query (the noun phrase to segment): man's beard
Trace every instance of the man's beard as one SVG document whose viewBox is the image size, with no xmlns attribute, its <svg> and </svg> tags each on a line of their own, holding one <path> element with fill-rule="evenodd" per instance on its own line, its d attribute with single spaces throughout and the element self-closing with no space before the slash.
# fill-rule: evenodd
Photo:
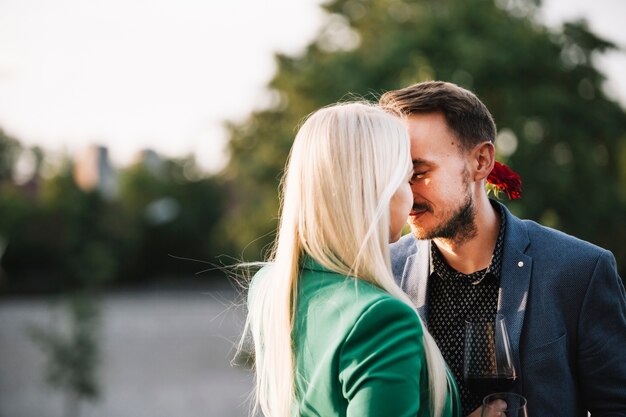
<svg viewBox="0 0 626 417">
<path fill-rule="evenodd" d="M 448 239 L 457 243 L 461 243 L 475 236 L 477 232 L 475 221 L 475 210 L 472 196 L 468 189 L 465 200 L 451 216 L 448 220 L 432 229 L 431 231 L 413 230 L 413 233 L 416 238 L 421 240 L 440 239 Z M 421 209 L 425 209 L 431 213 L 434 213 L 430 206 L 415 203 L 414 208 Z"/>
</svg>

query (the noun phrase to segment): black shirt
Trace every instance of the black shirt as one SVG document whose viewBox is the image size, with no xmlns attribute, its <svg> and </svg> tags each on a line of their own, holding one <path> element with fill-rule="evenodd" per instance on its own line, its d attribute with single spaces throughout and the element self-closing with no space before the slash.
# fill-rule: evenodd
<svg viewBox="0 0 626 417">
<path fill-rule="evenodd" d="M 463 378 L 463 372 L 465 320 L 471 317 L 483 319 L 492 318 L 497 312 L 497 307 L 500 278 L 502 266 L 502 257 L 505 225 L 505 216 L 502 209 L 498 205 L 501 222 L 499 233 L 490 264 L 487 268 L 468 275 L 458 272 L 449 266 L 433 241 L 431 245 L 431 271 L 427 289 L 429 310 L 428 311 L 428 329 L 434 338 L 457 382 L 464 416 L 469 414 L 477 408 L 481 406 L 482 398 L 470 392 L 465 385 Z"/>
</svg>

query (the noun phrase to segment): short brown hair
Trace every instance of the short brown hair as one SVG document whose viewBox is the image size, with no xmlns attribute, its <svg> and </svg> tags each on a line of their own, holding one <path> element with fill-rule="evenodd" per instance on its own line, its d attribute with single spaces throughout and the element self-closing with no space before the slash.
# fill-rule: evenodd
<svg viewBox="0 0 626 417">
<path fill-rule="evenodd" d="M 423 113 L 442 112 L 449 127 L 455 134 L 461 145 L 465 149 L 469 149 L 482 142 L 487 141 L 495 143 L 496 135 L 496 126 L 492 116 L 487 108 L 475 94 L 452 83 L 439 81 L 425 81 L 402 89 L 389 91 L 382 95 L 380 99 L 380 105 L 408 116 Z"/>
</svg>

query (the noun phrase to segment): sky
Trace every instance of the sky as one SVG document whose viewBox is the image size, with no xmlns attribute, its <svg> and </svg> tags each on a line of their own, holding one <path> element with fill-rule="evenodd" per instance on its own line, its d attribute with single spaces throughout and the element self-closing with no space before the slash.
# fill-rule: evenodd
<svg viewBox="0 0 626 417">
<path fill-rule="evenodd" d="M 263 107 L 269 100 L 265 87 L 275 71 L 273 54 L 278 51 L 289 54 L 297 53 L 314 38 L 325 16 L 318 6 L 323 0 L 88 0 L 0 0 L 0 127 L 26 145 L 41 145 L 47 150 L 77 154 L 91 144 L 102 144 L 108 147 L 114 163 L 119 166 L 129 164 L 140 149 L 149 148 L 171 157 L 195 154 L 201 166 L 209 171 L 216 171 L 224 165 L 226 136 L 222 122 L 243 120 L 252 110 Z M 593 31 L 626 48 L 626 30 L 623 23 L 626 7 L 625 0 L 544 0 L 543 19 L 549 25 L 559 25 L 562 21 L 582 17 L 587 18 Z M 626 105 L 626 52 L 614 52 L 598 59 L 598 65 L 608 76 L 606 91 Z"/>
</svg>

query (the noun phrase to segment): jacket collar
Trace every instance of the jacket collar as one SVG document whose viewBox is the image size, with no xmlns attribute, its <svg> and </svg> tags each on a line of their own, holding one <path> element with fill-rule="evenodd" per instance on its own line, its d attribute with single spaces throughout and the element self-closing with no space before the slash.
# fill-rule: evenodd
<svg viewBox="0 0 626 417">
<path fill-rule="evenodd" d="M 306 269 L 314 271 L 323 272 L 335 272 L 323 266 L 314 259 L 314 258 L 307 254 L 303 254 L 301 258 L 300 264 L 303 269 Z"/>
<path fill-rule="evenodd" d="M 526 252 L 530 244 L 528 231 L 523 221 L 514 216 L 505 208 L 504 212 L 507 217 L 507 229 L 505 233 L 504 247 L 502 263 L 502 273 L 500 281 L 500 289 L 498 303 L 498 312 L 505 317 L 513 354 L 519 371 L 520 367 L 519 352 L 520 339 L 523 326 L 528 299 L 533 260 Z"/>
</svg>

